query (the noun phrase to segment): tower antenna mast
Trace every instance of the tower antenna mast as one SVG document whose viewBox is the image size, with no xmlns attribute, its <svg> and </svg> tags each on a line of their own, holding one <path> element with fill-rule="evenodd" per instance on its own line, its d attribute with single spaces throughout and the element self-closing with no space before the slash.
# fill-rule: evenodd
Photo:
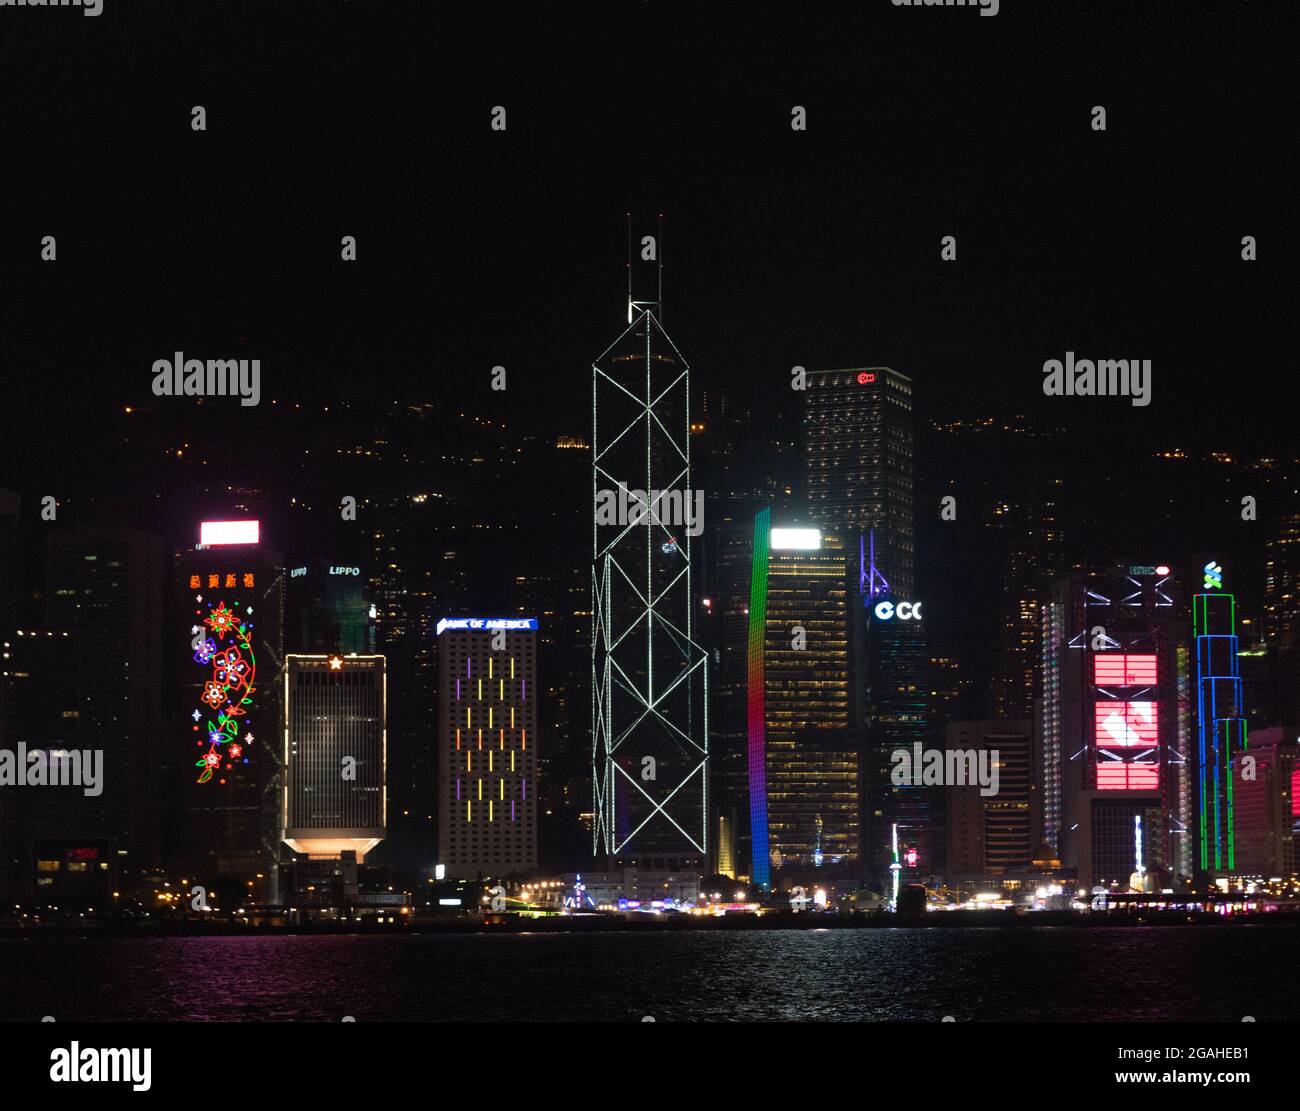
<svg viewBox="0 0 1300 1111">
<path fill-rule="evenodd" d="M 663 213 L 661 211 L 659 219 L 657 251 L 658 257 L 658 284 L 657 303 L 659 320 L 662 325 L 664 318 L 663 289 Z"/>
</svg>

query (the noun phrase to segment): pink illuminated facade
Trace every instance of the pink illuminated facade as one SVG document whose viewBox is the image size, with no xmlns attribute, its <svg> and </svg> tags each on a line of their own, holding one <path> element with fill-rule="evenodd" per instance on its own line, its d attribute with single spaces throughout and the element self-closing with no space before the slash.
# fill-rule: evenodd
<svg viewBox="0 0 1300 1111">
<path fill-rule="evenodd" d="M 1094 742 L 1096 786 L 1097 790 L 1154 791 L 1159 789 L 1159 705 L 1149 697 L 1158 679 L 1157 657 L 1153 654 L 1104 653 L 1094 656 L 1094 676 L 1097 700 L 1094 704 Z M 1148 697 L 1133 697 L 1134 690 Z"/>
<path fill-rule="evenodd" d="M 1126 890 L 1135 871 L 1159 873 L 1162 882 L 1193 874 L 1195 844 L 1191 718 L 1192 692 L 1186 629 L 1186 597 L 1178 573 L 1165 564 L 1155 562 L 1094 568 L 1057 581 L 1043 610 L 1043 685 L 1038 724 L 1040 781 L 1043 785 L 1044 838 L 1067 867 L 1076 869 L 1081 885 L 1104 884 Z"/>
</svg>

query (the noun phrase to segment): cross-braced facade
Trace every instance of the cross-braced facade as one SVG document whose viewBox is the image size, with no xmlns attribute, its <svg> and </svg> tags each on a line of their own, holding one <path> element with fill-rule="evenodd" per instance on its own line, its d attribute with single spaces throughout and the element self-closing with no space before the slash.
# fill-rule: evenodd
<svg viewBox="0 0 1300 1111">
<path fill-rule="evenodd" d="M 660 323 L 653 307 L 637 311 L 627 329 L 593 364 L 593 775 L 594 797 L 593 852 L 610 860 L 657 857 L 684 860 L 706 856 L 707 772 L 707 653 L 694 640 L 690 541 L 702 526 L 690 480 L 689 368 Z"/>
</svg>

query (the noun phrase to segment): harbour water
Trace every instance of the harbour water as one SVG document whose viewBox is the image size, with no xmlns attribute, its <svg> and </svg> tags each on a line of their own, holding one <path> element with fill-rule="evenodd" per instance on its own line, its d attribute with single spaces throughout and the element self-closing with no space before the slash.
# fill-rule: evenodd
<svg viewBox="0 0 1300 1111">
<path fill-rule="evenodd" d="M 1290 1021 L 1300 986 L 1300 934 L 1292 927 L 1244 923 L 1197 927 L 766 930 L 715 932 L 162 937 L 156 938 L 21 938 L 0 940 L 0 1021 L 210 1021 L 558 1021 L 881 1021 L 1143 1021 Z"/>
</svg>

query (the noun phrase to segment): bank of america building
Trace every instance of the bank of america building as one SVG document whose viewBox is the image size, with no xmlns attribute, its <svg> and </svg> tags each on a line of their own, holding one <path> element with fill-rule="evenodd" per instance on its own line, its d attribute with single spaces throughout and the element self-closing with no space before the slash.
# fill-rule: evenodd
<svg viewBox="0 0 1300 1111">
<path fill-rule="evenodd" d="M 537 745 L 536 618 L 443 618 L 437 625 L 440 685 L 439 762 L 439 859 L 451 877 L 475 879 L 526 873 L 537 868 L 537 780 L 539 765 Z"/>
</svg>

